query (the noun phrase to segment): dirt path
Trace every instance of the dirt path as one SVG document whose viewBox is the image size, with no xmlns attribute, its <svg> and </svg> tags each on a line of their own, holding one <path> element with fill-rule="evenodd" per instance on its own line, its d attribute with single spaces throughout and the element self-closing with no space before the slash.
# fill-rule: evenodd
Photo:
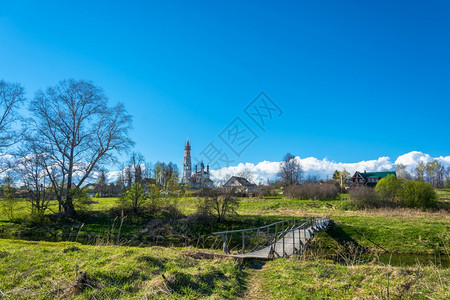
<svg viewBox="0 0 450 300">
<path fill-rule="evenodd" d="M 237 299 L 239 299 L 243 300 L 252 299 L 261 299 L 261 292 L 260 287 L 259 276 L 258 276 L 260 272 L 264 271 L 265 262 L 255 261 L 252 265 L 248 266 L 246 271 L 248 275 L 247 288 L 246 293 L 241 297 Z"/>
</svg>

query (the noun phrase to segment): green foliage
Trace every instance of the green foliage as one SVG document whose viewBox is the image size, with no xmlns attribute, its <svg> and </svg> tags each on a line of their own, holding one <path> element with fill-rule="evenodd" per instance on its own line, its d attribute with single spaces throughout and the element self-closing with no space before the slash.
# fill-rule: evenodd
<svg viewBox="0 0 450 300">
<path fill-rule="evenodd" d="M 81 189 L 79 188 L 75 188 L 70 190 L 71 195 L 73 200 L 74 206 L 77 210 L 81 212 L 89 210 L 92 200 L 87 194 L 88 190 L 85 188 Z"/>
<path fill-rule="evenodd" d="M 415 208 L 435 208 L 437 204 L 437 195 L 431 183 L 410 180 L 403 183 L 400 191 L 399 192 L 399 196 L 403 204 L 408 207 Z"/>
<path fill-rule="evenodd" d="M 15 213 L 18 201 L 14 196 L 14 189 L 9 185 L 4 185 L 3 188 L 3 193 L 2 210 L 3 212 L 8 218 L 11 222 L 14 219 L 15 215 Z"/>
<path fill-rule="evenodd" d="M 402 187 L 402 181 L 399 179 L 394 175 L 389 175 L 384 178 L 381 179 L 377 184 L 375 188 L 376 191 L 380 198 L 386 200 L 390 201 L 394 201 Z"/>
<path fill-rule="evenodd" d="M 340 178 L 340 172 L 337 170 L 335 170 L 332 176 L 332 179 L 337 180 L 341 179 Z"/>
<path fill-rule="evenodd" d="M 124 195 L 120 198 L 120 202 L 123 207 L 132 209 L 134 213 L 139 213 L 145 203 L 147 199 L 147 194 L 140 183 L 134 183 L 128 191 L 126 191 Z"/>
</svg>

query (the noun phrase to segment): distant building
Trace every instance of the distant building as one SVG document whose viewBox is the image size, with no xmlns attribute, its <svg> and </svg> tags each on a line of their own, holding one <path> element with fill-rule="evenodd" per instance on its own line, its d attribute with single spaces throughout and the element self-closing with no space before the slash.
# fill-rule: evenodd
<svg viewBox="0 0 450 300">
<path fill-rule="evenodd" d="M 190 153 L 191 147 L 188 138 L 187 140 L 185 150 L 183 166 L 182 183 L 190 185 L 190 187 L 194 189 L 207 188 L 211 188 L 214 186 L 213 182 L 210 178 L 210 174 L 209 165 L 205 167 L 203 161 L 200 165 L 200 170 L 196 164 L 194 172 L 192 172 L 191 157 Z"/>
<path fill-rule="evenodd" d="M 246 179 L 242 177 L 233 176 L 222 186 L 227 190 L 235 189 L 235 190 L 240 192 L 251 193 L 255 192 L 257 185 L 251 183 Z"/>
<path fill-rule="evenodd" d="M 388 175 L 392 175 L 396 176 L 395 172 L 360 172 L 356 171 L 354 175 L 352 176 L 351 181 L 351 185 L 354 186 L 362 186 L 362 185 L 374 187 L 378 182 L 379 180 L 388 176 Z"/>
</svg>

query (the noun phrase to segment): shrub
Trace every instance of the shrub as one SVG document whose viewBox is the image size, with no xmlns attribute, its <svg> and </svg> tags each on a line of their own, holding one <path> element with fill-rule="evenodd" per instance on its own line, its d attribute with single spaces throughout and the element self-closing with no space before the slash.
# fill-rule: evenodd
<svg viewBox="0 0 450 300">
<path fill-rule="evenodd" d="M 396 198 L 400 191 L 402 187 L 402 180 L 398 179 L 395 175 L 389 175 L 386 177 L 381 179 L 377 184 L 375 188 L 376 191 L 380 199 L 382 199 L 388 201 L 395 201 Z"/>
<path fill-rule="evenodd" d="M 14 215 L 18 201 L 14 196 L 12 187 L 8 185 L 4 185 L 3 188 L 3 201 L 0 202 L 3 213 L 7 216 L 9 220 L 13 220 L 15 215 Z"/>
<path fill-rule="evenodd" d="M 429 183 L 418 181 L 409 180 L 403 183 L 399 192 L 399 197 L 403 205 L 408 207 L 415 208 L 432 208 L 436 207 L 437 203 L 437 195 L 432 185 Z"/>
<path fill-rule="evenodd" d="M 370 187 L 364 186 L 359 186 L 351 189 L 349 193 L 349 197 L 351 202 L 355 204 L 357 208 L 369 208 L 380 207 L 380 204 L 379 199 L 374 189 Z"/>
<path fill-rule="evenodd" d="M 120 199 L 119 201 L 123 207 L 132 209 L 134 213 L 139 213 L 147 198 L 147 195 L 145 191 L 142 187 L 140 183 L 136 183 L 131 186 L 131 187 Z"/>
<path fill-rule="evenodd" d="M 77 210 L 81 212 L 89 210 L 91 204 L 93 203 L 91 198 L 89 197 L 87 193 L 87 189 L 84 189 L 76 188 L 71 190 L 73 202 Z"/>
<path fill-rule="evenodd" d="M 340 189 L 336 181 L 327 181 L 323 183 L 314 183 L 309 181 L 299 185 L 293 185 L 286 187 L 284 194 L 287 198 L 309 199 L 313 200 L 317 200 L 332 199 L 338 196 L 340 192 Z"/>
<path fill-rule="evenodd" d="M 264 197 L 277 196 L 277 192 L 273 185 L 261 185 L 257 187 L 255 191 L 255 195 L 259 197 Z"/>
<path fill-rule="evenodd" d="M 197 210 L 196 214 L 205 216 L 210 215 L 214 216 L 218 222 L 224 221 L 228 215 L 235 213 L 236 210 L 240 202 L 235 198 L 233 191 L 228 192 L 224 192 L 216 189 L 209 189 L 202 192 L 204 197 L 204 198 L 199 200 L 196 204 L 196 208 Z"/>
</svg>

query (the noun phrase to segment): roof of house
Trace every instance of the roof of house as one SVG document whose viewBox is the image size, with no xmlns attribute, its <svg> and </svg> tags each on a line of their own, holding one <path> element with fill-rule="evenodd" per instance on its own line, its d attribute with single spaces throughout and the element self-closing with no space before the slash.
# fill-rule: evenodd
<svg viewBox="0 0 450 300">
<path fill-rule="evenodd" d="M 388 176 L 389 175 L 396 175 L 396 172 L 392 172 L 390 171 L 388 172 L 358 172 L 366 181 L 368 177 L 369 178 L 383 178 Z"/>
<path fill-rule="evenodd" d="M 225 186 L 229 186 L 234 180 L 238 181 L 241 186 L 256 186 L 256 184 L 253 184 L 251 183 L 246 179 L 242 177 L 234 176 L 233 176 L 223 185 Z"/>
</svg>

